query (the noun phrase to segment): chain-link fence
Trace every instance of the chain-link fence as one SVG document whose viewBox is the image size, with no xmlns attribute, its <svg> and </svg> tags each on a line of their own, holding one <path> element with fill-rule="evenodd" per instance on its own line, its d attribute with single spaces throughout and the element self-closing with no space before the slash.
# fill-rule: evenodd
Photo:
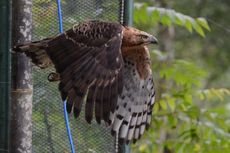
<svg viewBox="0 0 230 153">
<path fill-rule="evenodd" d="M 33 104 L 33 153 L 65 153 L 70 152 L 70 147 L 68 141 L 63 114 L 63 106 L 58 89 L 58 83 L 52 83 L 48 82 L 47 77 L 49 73 L 54 71 L 54 69 L 42 70 L 34 66 L 33 71 L 34 97 Z M 121 0 L 62 0 L 63 25 L 65 30 L 71 28 L 75 23 L 92 19 L 98 19 L 108 21 L 114 21 L 119 22 L 120 12 L 122 12 L 120 8 L 121 4 Z M 80 118 L 76 120 L 74 117 L 70 117 L 70 121 L 74 142 L 78 153 L 110 153 L 114 152 L 114 140 L 110 133 L 110 130 L 103 125 L 98 125 L 95 121 L 89 126 L 84 119 L 84 110 L 83 108 Z M 33 0 L 33 40 L 38 40 L 43 38 L 57 35 L 59 30 L 58 26 L 57 7 L 56 0 Z"/>
</svg>

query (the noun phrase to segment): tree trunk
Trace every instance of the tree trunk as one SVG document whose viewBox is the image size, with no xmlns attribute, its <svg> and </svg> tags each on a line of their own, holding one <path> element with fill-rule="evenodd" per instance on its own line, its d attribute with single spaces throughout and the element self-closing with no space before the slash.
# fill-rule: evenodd
<svg viewBox="0 0 230 153">
<path fill-rule="evenodd" d="M 12 112 L 11 119 L 11 133 L 10 152 L 15 153 L 32 153 L 32 92 L 33 88 L 32 85 L 31 64 L 28 59 L 24 54 L 15 53 L 12 57 L 12 99 L 11 104 L 12 102 L 11 114 Z M 12 39 L 13 45 L 29 41 L 31 41 L 32 35 L 31 31 L 32 29 L 32 0 L 13 0 L 13 23 L 12 21 L 13 28 Z"/>
</svg>

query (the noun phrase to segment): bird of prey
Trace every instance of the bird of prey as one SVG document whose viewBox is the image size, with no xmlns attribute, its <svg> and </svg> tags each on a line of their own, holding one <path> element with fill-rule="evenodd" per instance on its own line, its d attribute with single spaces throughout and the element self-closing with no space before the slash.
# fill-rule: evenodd
<svg viewBox="0 0 230 153">
<path fill-rule="evenodd" d="M 24 53 L 31 58 L 34 64 L 43 69 L 48 67 L 54 65 L 56 72 L 52 73 L 48 76 L 48 81 L 59 81 L 59 88 L 61 95 L 63 101 L 67 99 L 67 109 L 69 113 L 73 113 L 75 117 L 79 117 L 83 102 L 86 101 L 85 108 L 85 118 L 88 123 L 91 123 L 94 113 L 97 122 L 100 124 L 102 120 L 111 127 L 112 135 L 117 134 L 119 138 L 128 142 L 138 140 L 143 134 L 145 129 L 149 126 L 151 119 L 151 114 L 155 99 L 155 93 L 151 67 L 151 63 L 149 51 L 147 45 L 157 43 L 157 39 L 153 36 L 147 33 L 131 27 L 123 26 L 117 23 L 98 21 L 88 21 L 74 25 L 70 30 L 55 37 L 49 38 L 34 42 L 30 42 L 16 46 L 12 49 L 16 52 Z"/>
</svg>

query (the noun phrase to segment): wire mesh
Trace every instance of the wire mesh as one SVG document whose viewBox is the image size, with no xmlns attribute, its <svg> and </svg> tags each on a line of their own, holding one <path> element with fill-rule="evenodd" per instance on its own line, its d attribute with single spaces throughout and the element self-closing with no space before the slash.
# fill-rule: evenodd
<svg viewBox="0 0 230 153">
<path fill-rule="evenodd" d="M 34 86 L 33 109 L 33 153 L 66 153 L 70 152 L 70 148 L 67 135 L 63 114 L 63 107 L 58 88 L 58 83 L 50 83 L 47 79 L 48 74 L 55 71 L 54 68 L 43 70 L 33 66 L 33 82 Z M 98 19 L 106 21 L 119 21 L 120 11 L 119 0 L 62 0 L 63 25 L 65 30 L 71 28 L 75 23 L 92 19 Z M 70 124 L 75 145 L 78 153 L 110 153 L 114 152 L 114 139 L 110 134 L 110 130 L 103 125 L 98 125 L 94 120 L 91 125 L 87 124 L 84 118 L 84 106 L 79 118 L 74 120 L 74 117 L 70 117 Z M 54 36 L 58 34 L 58 21 L 56 0 L 33 0 L 33 39 L 34 41 L 48 37 Z"/>
</svg>

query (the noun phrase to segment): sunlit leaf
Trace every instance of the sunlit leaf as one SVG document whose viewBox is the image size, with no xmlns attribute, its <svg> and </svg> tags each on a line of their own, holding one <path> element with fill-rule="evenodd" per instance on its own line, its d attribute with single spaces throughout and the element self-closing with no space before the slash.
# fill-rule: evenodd
<svg viewBox="0 0 230 153">
<path fill-rule="evenodd" d="M 182 15 L 178 14 L 177 13 L 175 20 L 175 22 L 176 24 L 181 26 L 184 25 L 184 17 Z"/>
<path fill-rule="evenodd" d="M 198 23 L 199 24 L 207 30 L 210 31 L 212 30 L 210 28 L 207 21 L 206 20 L 206 19 L 199 17 L 201 18 L 198 18 L 196 19 Z"/>
<path fill-rule="evenodd" d="M 185 102 L 191 105 L 192 103 L 192 96 L 187 94 L 185 94 L 184 97 Z"/>
<path fill-rule="evenodd" d="M 162 100 L 160 101 L 160 105 L 163 110 L 167 110 L 167 105 L 166 101 Z"/>
<path fill-rule="evenodd" d="M 142 6 L 135 9 L 137 11 L 134 11 L 134 21 L 138 21 L 137 20 L 135 16 L 138 16 L 139 19 L 143 24 L 151 22 L 155 22 L 159 21 L 161 23 L 166 26 L 170 26 L 174 24 L 177 25 L 185 27 L 191 34 L 194 28 L 196 32 L 203 37 L 205 36 L 205 34 L 203 28 L 208 30 L 209 32 L 210 30 L 210 28 L 207 22 L 204 18 L 191 18 L 193 17 L 174 11 L 176 10 L 171 9 L 156 7 L 146 7 L 148 6 L 144 3 L 143 2 Z M 148 19 L 149 17 L 149 15 L 151 15 L 150 19 Z M 145 9 L 145 12 L 142 11 Z"/>
<path fill-rule="evenodd" d="M 157 113 L 159 109 L 159 102 L 158 102 L 154 105 L 153 112 L 156 113 Z"/>
<path fill-rule="evenodd" d="M 187 108 L 187 112 L 186 112 L 188 116 L 192 119 L 197 119 L 200 114 L 200 110 L 197 106 L 194 106 L 190 107 L 188 110 Z"/>
<path fill-rule="evenodd" d="M 230 90 L 229 90 L 225 88 L 215 89 L 216 88 L 212 88 L 210 89 L 206 89 L 197 91 L 198 96 L 204 95 L 201 97 L 204 98 L 204 97 L 211 100 L 214 99 L 219 98 L 222 102 L 224 98 L 224 96 L 229 95 L 230 95 Z"/>
<path fill-rule="evenodd" d="M 169 26 L 173 23 L 172 22 L 170 18 L 167 14 L 163 15 L 161 18 L 161 23 L 164 25 Z"/>
<path fill-rule="evenodd" d="M 190 32 L 192 33 L 193 29 L 192 31 L 192 24 L 190 20 L 186 19 L 185 24 L 186 29 Z"/>
<path fill-rule="evenodd" d="M 152 12 L 152 19 L 155 21 L 159 21 L 160 17 L 160 15 L 159 11 L 155 10 Z"/>
<path fill-rule="evenodd" d="M 139 146 L 139 151 L 143 152 L 144 151 L 146 150 L 148 146 L 146 145 L 148 144 L 141 144 L 143 145 Z"/>
<path fill-rule="evenodd" d="M 201 151 L 201 147 L 199 143 L 196 143 L 194 148 L 194 152 L 200 152 Z"/>
<path fill-rule="evenodd" d="M 175 103 L 175 99 L 173 98 L 168 98 L 167 101 L 169 106 L 172 111 L 174 111 L 176 106 Z"/>
<path fill-rule="evenodd" d="M 175 128 L 178 122 L 177 118 L 171 114 L 169 115 L 168 116 L 168 121 L 170 125 L 170 127 Z"/>
<path fill-rule="evenodd" d="M 199 24 L 194 20 L 191 21 L 193 22 L 191 22 L 193 27 L 196 31 L 197 33 L 203 37 L 205 37 L 204 31 L 203 30 Z"/>
</svg>

